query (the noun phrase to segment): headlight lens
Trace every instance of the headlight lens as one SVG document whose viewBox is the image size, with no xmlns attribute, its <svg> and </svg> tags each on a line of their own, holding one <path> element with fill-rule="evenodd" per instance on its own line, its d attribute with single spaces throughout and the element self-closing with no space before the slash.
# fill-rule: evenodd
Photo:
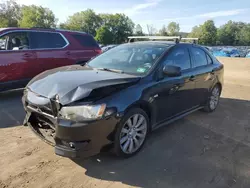
<svg viewBox="0 0 250 188">
<path fill-rule="evenodd" d="M 89 120 L 98 119 L 102 117 L 104 113 L 106 108 L 106 104 L 102 104 L 98 105 L 91 105 L 77 106 L 63 107 L 60 111 L 60 116 L 65 119 L 76 120 L 76 121 L 83 120 Z"/>
</svg>

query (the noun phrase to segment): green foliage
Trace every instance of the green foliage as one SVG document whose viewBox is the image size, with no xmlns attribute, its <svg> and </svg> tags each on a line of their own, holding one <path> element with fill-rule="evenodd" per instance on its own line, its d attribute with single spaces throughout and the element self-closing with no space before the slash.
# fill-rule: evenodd
<svg viewBox="0 0 250 188">
<path fill-rule="evenodd" d="M 167 30 L 170 36 L 173 36 L 178 34 L 180 30 L 180 27 L 178 23 L 174 22 L 170 22 L 167 27 Z"/>
<path fill-rule="evenodd" d="M 123 14 L 101 14 L 100 16 L 102 20 L 102 25 L 106 26 L 112 34 L 113 38 L 112 43 L 117 44 L 118 44 L 122 43 L 126 41 L 128 36 L 132 35 L 133 33 L 134 24 L 130 18 Z"/>
<path fill-rule="evenodd" d="M 6 1 L 6 3 L 0 3 L 0 28 L 5 27 L 17 27 L 18 25 L 18 21 L 20 18 L 20 6 L 13 0 L 8 0 L 10 1 Z"/>
<path fill-rule="evenodd" d="M 159 31 L 159 35 L 162 36 L 168 36 L 168 34 L 167 29 L 165 25 L 163 25 L 163 26 Z"/>
<path fill-rule="evenodd" d="M 214 45 L 216 44 L 217 36 L 217 28 L 215 26 L 213 21 L 212 20 L 208 20 L 202 24 L 203 25 L 193 27 L 191 33 L 187 36 L 190 37 L 199 38 L 199 43 L 205 45 Z"/>
<path fill-rule="evenodd" d="M 248 45 L 249 47 L 250 43 L 250 24 L 246 24 L 240 31 L 238 34 L 238 38 L 240 46 L 241 45 Z"/>
<path fill-rule="evenodd" d="M 200 26 L 201 28 L 201 35 L 199 39 L 199 43 L 201 44 L 208 45 L 215 45 L 216 43 L 217 28 L 215 27 L 214 22 L 215 21 L 209 20 L 205 22 L 204 23 L 204 24 Z"/>
<path fill-rule="evenodd" d="M 113 42 L 113 38 L 112 34 L 108 28 L 107 26 L 101 26 L 98 30 L 97 28 L 96 35 L 95 39 L 100 43 L 105 45 L 110 44 Z"/>
<path fill-rule="evenodd" d="M 21 9 L 22 16 L 19 22 L 20 27 L 39 27 L 48 28 L 52 28 L 56 26 L 56 19 L 54 14 L 50 9 L 39 6 L 32 5 L 30 6 L 23 6 Z"/>
<path fill-rule="evenodd" d="M 200 37 L 202 33 L 201 26 L 194 26 L 192 29 L 191 33 L 188 34 L 188 37 L 195 38 L 199 37 L 198 38 Z"/>
<path fill-rule="evenodd" d="M 227 23 L 219 28 L 218 31 L 217 35 L 221 45 L 242 45 L 249 44 L 249 42 L 250 42 L 248 38 L 249 32 L 249 24 L 244 23 L 242 22 L 238 22 L 228 21 Z"/>
<path fill-rule="evenodd" d="M 88 33 L 94 36 L 96 35 L 96 31 L 101 25 L 101 19 L 99 15 L 96 15 L 94 11 L 90 9 L 87 9 L 87 10 L 79 12 L 76 13 L 69 17 L 65 24 L 64 22 L 63 28 L 73 30 L 79 31 L 83 31 Z"/>
</svg>

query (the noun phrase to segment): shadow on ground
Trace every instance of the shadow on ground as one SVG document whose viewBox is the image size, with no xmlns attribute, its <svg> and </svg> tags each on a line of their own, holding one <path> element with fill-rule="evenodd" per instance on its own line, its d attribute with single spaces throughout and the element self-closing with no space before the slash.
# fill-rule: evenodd
<svg viewBox="0 0 250 188">
<path fill-rule="evenodd" d="M 1 128 L 5 128 L 12 127 L 22 125 L 25 115 L 21 100 L 23 90 L 16 90 L 14 91 L 6 92 L 4 93 L 0 93 L 0 130 Z"/>
<path fill-rule="evenodd" d="M 250 101 L 239 100 L 223 98 L 219 107 L 214 113 L 206 114 L 202 112 L 197 112 L 185 118 L 165 127 L 158 129 L 150 135 L 143 150 L 134 157 L 127 159 L 119 159 L 108 153 L 99 155 L 86 160 L 75 159 L 74 162 L 86 169 L 85 174 L 91 177 L 103 180 L 112 181 L 117 181 L 127 185 L 143 187 L 169 187 L 173 188 L 180 187 L 190 188 L 231 187 L 250 187 L 250 142 L 248 141 L 249 133 L 245 128 L 249 126 Z M 231 130 L 232 126 L 237 128 Z"/>
</svg>

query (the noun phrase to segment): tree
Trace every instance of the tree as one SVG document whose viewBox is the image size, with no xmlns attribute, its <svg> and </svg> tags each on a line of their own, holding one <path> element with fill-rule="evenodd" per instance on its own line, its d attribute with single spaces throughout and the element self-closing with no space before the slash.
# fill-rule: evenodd
<svg viewBox="0 0 250 188">
<path fill-rule="evenodd" d="M 170 22 L 167 27 L 167 30 L 169 34 L 173 36 L 178 34 L 180 30 L 180 27 L 178 23 L 174 22 Z"/>
<path fill-rule="evenodd" d="M 148 34 L 151 36 L 154 35 L 156 35 L 157 31 L 156 27 L 155 29 L 153 25 L 147 25 Z"/>
<path fill-rule="evenodd" d="M 17 27 L 18 25 L 18 21 L 20 18 L 20 6 L 13 0 L 8 0 L 10 1 L 6 1 L 6 3 L 1 3 L 0 6 L 0 28 L 3 27 Z"/>
<path fill-rule="evenodd" d="M 102 20 L 102 25 L 107 27 L 112 34 L 113 38 L 112 43 L 117 44 L 123 43 L 123 42 L 127 41 L 127 37 L 133 34 L 133 32 L 134 24 L 130 18 L 123 14 L 100 14 L 100 16 Z"/>
<path fill-rule="evenodd" d="M 82 31 L 86 32 L 94 36 L 96 35 L 96 31 L 101 25 L 101 19 L 99 15 L 96 15 L 94 11 L 90 9 L 88 9 L 85 11 L 78 12 L 69 17 L 65 24 L 59 24 L 64 27 L 71 30 Z"/>
<path fill-rule="evenodd" d="M 215 45 L 217 40 L 217 28 L 215 26 L 213 21 L 212 20 L 208 20 L 201 25 L 193 27 L 191 33 L 189 33 L 188 37 L 199 38 L 199 43 L 205 45 Z"/>
<path fill-rule="evenodd" d="M 201 28 L 201 35 L 199 39 L 199 43 L 206 45 L 215 45 L 216 43 L 217 33 L 217 29 L 214 24 L 214 21 L 210 20 L 207 20 L 204 24 L 200 26 Z"/>
<path fill-rule="evenodd" d="M 202 33 L 201 26 L 194 26 L 192 29 L 191 33 L 188 34 L 188 37 L 195 38 L 197 38 L 198 37 L 199 39 Z"/>
<path fill-rule="evenodd" d="M 56 26 L 56 19 L 54 14 L 50 9 L 39 6 L 32 5 L 30 6 L 23 6 L 21 9 L 22 16 L 19 23 L 20 27 L 39 27 L 48 28 L 52 28 Z"/>
<path fill-rule="evenodd" d="M 239 44 L 239 40 L 241 31 L 244 27 L 245 24 L 241 22 L 234 22 L 230 20 L 225 24 L 221 26 L 218 30 L 217 35 L 218 39 L 222 45 L 237 45 Z"/>
<path fill-rule="evenodd" d="M 245 26 L 240 30 L 238 40 L 239 38 L 239 45 L 245 45 L 249 46 L 250 44 L 250 24 L 245 24 Z"/>
<path fill-rule="evenodd" d="M 163 25 L 162 29 L 159 30 L 159 35 L 162 36 L 168 36 L 167 29 L 165 25 Z"/>
<path fill-rule="evenodd" d="M 112 34 L 108 28 L 107 26 L 101 26 L 98 30 L 97 28 L 96 35 L 95 39 L 102 44 L 107 45 L 107 44 L 111 44 L 113 42 L 113 38 Z"/>
<path fill-rule="evenodd" d="M 138 36 L 143 36 L 144 35 L 143 32 L 142 28 L 140 24 L 137 24 L 135 28 L 134 34 Z"/>
</svg>

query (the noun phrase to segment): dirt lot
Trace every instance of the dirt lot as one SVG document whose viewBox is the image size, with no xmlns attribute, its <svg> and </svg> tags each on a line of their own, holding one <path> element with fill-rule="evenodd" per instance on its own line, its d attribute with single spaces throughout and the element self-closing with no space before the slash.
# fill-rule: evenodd
<svg viewBox="0 0 250 188">
<path fill-rule="evenodd" d="M 229 187 L 250 187 L 250 60 L 242 59 L 234 59 L 224 58 L 220 60 L 225 64 L 225 84 L 220 105 L 214 113 L 208 114 L 197 112 L 177 122 L 158 130 L 151 135 L 142 152 L 132 158 L 124 160 L 118 159 L 109 154 L 101 154 L 86 160 L 79 160 L 73 161 L 69 159 L 56 156 L 54 153 L 53 148 L 44 143 L 31 132 L 28 128 L 21 126 L 24 114 L 20 100 L 21 96 L 21 92 L 14 92 L 6 94 L 0 96 L 0 187 L 14 187 L 18 188 L 23 187 L 64 187 L 68 188 L 73 187 L 107 187 L 111 188 L 124 187 L 147 187 L 152 188 L 156 187 L 173 188 L 186 187 L 184 188 Z"/>
</svg>

